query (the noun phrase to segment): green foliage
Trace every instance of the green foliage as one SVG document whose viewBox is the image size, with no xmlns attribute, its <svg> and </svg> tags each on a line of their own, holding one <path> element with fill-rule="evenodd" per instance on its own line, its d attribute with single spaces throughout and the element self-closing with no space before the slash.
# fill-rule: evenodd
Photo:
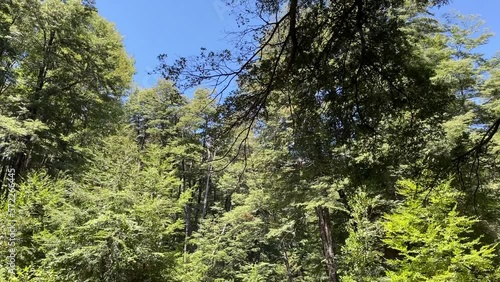
<svg viewBox="0 0 500 282">
<path fill-rule="evenodd" d="M 377 221 L 373 222 L 376 212 L 383 205 L 383 201 L 378 197 L 371 197 L 365 192 L 360 191 L 350 200 L 349 205 L 352 210 L 351 214 L 352 218 L 349 221 L 347 227 L 349 234 L 342 249 L 342 281 L 376 281 L 383 276 L 385 269 L 383 263 L 383 247 L 381 243 L 383 236 L 383 229 L 381 223 Z"/>
<path fill-rule="evenodd" d="M 120 108 L 120 99 L 129 85 L 134 71 L 132 61 L 125 52 L 121 37 L 112 24 L 108 22 L 91 9 L 83 5 L 78 0 L 64 1 L 13 0 L 6 3 L 7 16 L 11 18 L 8 36 L 2 37 L 13 51 L 9 53 L 1 52 L 3 58 L 6 53 L 7 61 L 1 63 L 8 75 L 1 75 L 0 92 L 2 103 L 0 103 L 0 118 L 5 122 L 0 129 L 0 143 L 9 145 L 1 147 L 0 152 L 3 157 L 11 159 L 11 163 L 16 165 L 19 173 L 28 168 L 44 167 L 60 169 L 74 164 L 76 159 L 81 153 L 81 146 L 95 141 L 95 136 L 103 136 L 113 131 Z"/>
<path fill-rule="evenodd" d="M 398 252 L 398 258 L 387 261 L 391 266 L 387 274 L 391 281 L 493 281 L 494 266 L 493 261 L 495 246 L 489 245 L 481 245 L 480 238 L 470 238 L 473 226 L 478 220 L 465 216 L 459 215 L 456 206 L 457 192 L 450 188 L 450 183 L 445 183 L 429 191 L 409 181 L 400 181 L 398 190 L 399 194 L 404 197 L 403 203 L 392 213 L 385 216 L 384 227 L 386 231 L 384 242 L 391 248 Z"/>
<path fill-rule="evenodd" d="M 24 266 L 29 267 L 32 279 L 55 272 L 57 281 L 166 281 L 172 278 L 172 270 L 175 265 L 179 247 L 177 237 L 181 232 L 183 225 L 179 217 L 186 197 L 175 198 L 178 181 L 172 174 L 172 161 L 166 158 L 165 151 L 157 147 L 151 147 L 140 157 L 134 145 L 125 137 L 112 137 L 105 140 L 104 147 L 96 148 L 97 154 L 78 183 L 65 179 L 53 180 L 45 174 L 33 174 L 20 189 L 18 199 L 19 217 L 24 218 L 18 232 L 24 236 L 20 243 L 22 247 L 17 265 L 21 270 Z M 141 157 L 143 162 L 143 170 L 138 170 Z"/>
<path fill-rule="evenodd" d="M 252 28 L 259 50 L 235 77 L 221 75 L 219 82 L 237 78 L 238 89 L 217 106 L 213 90 L 197 89 L 191 97 L 185 96 L 172 81 L 162 79 L 152 88 L 129 90 L 133 66 L 113 25 L 98 15 L 91 1 L 13 0 L 0 2 L 0 196 L 14 196 L 6 188 L 8 171 L 16 169 L 16 275 L 10 275 L 4 263 L 0 267 L 0 281 L 193 281 L 286 281 L 290 282 L 341 281 L 500 281 L 499 254 L 500 220 L 499 128 L 499 56 L 487 59 L 476 50 L 492 36 L 475 17 L 449 16 L 444 24 L 426 12 L 430 7 L 447 1 L 259 1 L 255 11 L 245 5 L 245 12 L 265 16 L 272 12 L 285 17 L 278 23 Z M 233 59 L 231 52 L 201 54 L 205 61 L 191 70 L 182 58 L 175 77 L 188 68 L 187 81 L 197 84 L 207 77 L 218 77 L 226 66 L 244 62 L 251 48 L 235 48 L 243 51 Z M 10 202 L 1 199 L 0 228 L 7 222 Z M 10 250 L 1 241 L 0 255 L 6 258 Z M 227 1 L 234 6 L 252 1 Z M 438 185 L 451 174 L 453 180 Z"/>
<path fill-rule="evenodd" d="M 266 243 L 264 234 L 263 222 L 253 215 L 251 210 L 246 207 L 239 207 L 226 214 L 221 219 L 207 219 L 202 225 L 196 235 L 194 235 L 192 243 L 198 246 L 197 250 L 193 254 L 187 255 L 184 259 L 184 267 L 179 270 L 179 281 L 228 281 L 235 280 L 242 281 L 236 277 L 247 277 L 252 275 L 253 264 L 261 260 L 261 246 Z M 276 270 L 272 266 L 271 269 Z"/>
<path fill-rule="evenodd" d="M 169 141 L 176 135 L 176 125 L 179 121 L 181 114 L 181 107 L 186 104 L 186 100 L 170 82 L 161 79 L 154 88 L 148 89 L 136 90 L 129 98 L 125 107 L 126 116 L 136 132 L 137 141 L 142 148 L 146 143 L 155 142 L 165 145 Z"/>
</svg>

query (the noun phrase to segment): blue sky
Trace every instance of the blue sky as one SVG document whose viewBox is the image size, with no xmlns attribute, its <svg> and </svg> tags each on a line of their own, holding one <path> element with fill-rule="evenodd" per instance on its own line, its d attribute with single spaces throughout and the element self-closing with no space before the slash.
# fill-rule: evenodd
<svg viewBox="0 0 500 282">
<path fill-rule="evenodd" d="M 197 55 L 201 47 L 218 50 L 228 46 L 224 43 L 225 30 L 234 30 L 236 26 L 222 2 L 217 0 L 183 0 L 179 1 L 171 0 L 96 0 L 99 13 L 110 21 L 115 23 L 117 28 L 124 38 L 125 46 L 129 54 L 135 59 L 137 72 L 135 79 L 136 83 L 144 87 L 150 86 L 156 83 L 156 78 L 150 76 L 146 73 L 155 68 L 158 62 L 157 56 L 162 53 L 168 54 L 171 60 L 179 56 L 186 56 Z"/>
<path fill-rule="evenodd" d="M 217 50 L 231 47 L 225 43 L 226 31 L 235 30 L 237 27 L 229 12 L 220 0 L 183 0 L 179 1 L 171 0 L 97 0 L 97 5 L 100 14 L 110 21 L 115 23 L 117 28 L 124 38 L 126 48 L 128 52 L 135 60 L 137 72 L 135 76 L 136 83 L 144 88 L 154 85 L 157 79 L 146 74 L 155 68 L 158 62 L 156 57 L 162 53 L 166 53 L 172 59 L 178 56 L 198 55 L 200 47 Z M 500 6 L 500 0 L 452 0 L 451 4 L 440 9 L 437 13 L 450 12 L 455 10 L 465 14 L 479 14 L 486 22 L 486 27 L 496 34 L 482 51 L 489 55 L 495 53 L 500 45 L 500 18 L 498 13 Z"/>
</svg>

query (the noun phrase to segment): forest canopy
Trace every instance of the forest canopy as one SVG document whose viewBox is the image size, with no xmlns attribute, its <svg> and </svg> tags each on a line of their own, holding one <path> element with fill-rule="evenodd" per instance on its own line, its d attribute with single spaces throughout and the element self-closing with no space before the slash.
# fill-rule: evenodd
<svg viewBox="0 0 500 282">
<path fill-rule="evenodd" d="M 447 5 L 449 1 L 405 0 L 223 0 L 234 13 L 240 28 L 230 50 L 202 50 L 198 56 L 174 58 L 159 53 L 156 73 L 162 76 L 152 88 L 133 85 L 134 65 L 115 26 L 100 15 L 93 1 L 67 0 L 8 0 L 0 2 L 0 281 L 174 281 L 185 282 L 218 281 L 500 281 L 500 134 L 500 53 L 489 57 L 478 51 L 492 36 L 479 17 L 456 14 L 441 18 L 431 13 L 432 9 Z"/>
</svg>

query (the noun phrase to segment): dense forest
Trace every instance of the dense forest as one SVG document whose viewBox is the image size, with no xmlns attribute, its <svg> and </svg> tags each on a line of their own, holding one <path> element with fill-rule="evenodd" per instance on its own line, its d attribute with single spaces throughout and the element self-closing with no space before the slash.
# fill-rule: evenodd
<svg viewBox="0 0 500 282">
<path fill-rule="evenodd" d="M 158 54 L 157 74 L 162 77 L 151 89 L 133 86 L 134 65 L 115 26 L 100 16 L 92 0 L 0 0 L 0 281 L 177 281 L 182 282 L 215 281 L 332 281 L 500 281 L 500 99 L 500 55 L 486 56 L 478 51 L 492 35 L 478 17 L 454 14 L 438 18 L 431 12 L 449 2 L 444 0 L 225 0 L 239 24 L 231 50 L 203 50 L 196 57 L 176 58 Z"/>
</svg>

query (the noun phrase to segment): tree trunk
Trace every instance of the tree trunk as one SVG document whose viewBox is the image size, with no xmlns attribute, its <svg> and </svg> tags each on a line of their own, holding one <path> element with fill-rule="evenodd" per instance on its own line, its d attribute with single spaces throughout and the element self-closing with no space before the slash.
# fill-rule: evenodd
<svg viewBox="0 0 500 282">
<path fill-rule="evenodd" d="M 26 156 L 24 153 L 20 152 L 17 152 L 12 160 L 12 167 L 15 169 L 16 173 L 16 180 L 18 179 L 22 172 L 23 174 L 24 170 L 24 169 L 26 161 Z"/>
<path fill-rule="evenodd" d="M 190 252 L 190 247 L 188 241 L 192 234 L 191 211 L 192 212 L 191 204 L 187 203 L 184 208 L 185 214 L 185 236 L 184 253 L 186 253 Z"/>
<path fill-rule="evenodd" d="M 231 196 L 231 194 L 230 194 L 226 196 L 224 202 L 224 207 L 226 212 L 229 212 L 231 210 L 232 206 L 231 199 L 232 201 Z"/>
<path fill-rule="evenodd" d="M 36 86 L 34 90 L 34 93 L 32 105 L 30 107 L 31 118 L 36 120 L 38 109 L 38 104 L 41 98 L 41 91 L 43 90 L 46 80 L 47 73 L 49 68 L 51 54 L 55 38 L 55 31 L 51 30 L 48 39 L 45 38 L 45 30 L 44 33 L 44 46 L 45 50 L 44 53 L 44 57 L 41 63 L 41 67 L 38 71 Z"/>
<path fill-rule="evenodd" d="M 203 206 L 202 214 L 202 218 L 205 218 L 207 213 L 208 207 L 208 202 L 210 190 L 210 184 L 212 168 L 211 161 L 216 158 L 215 157 L 215 150 L 212 157 L 212 155 L 209 148 L 207 146 L 208 163 L 205 187 L 204 201 Z"/>
<path fill-rule="evenodd" d="M 320 206 L 315 209 L 318 217 L 318 221 L 320 234 L 322 243 L 323 252 L 325 260 L 327 276 L 328 276 L 328 281 L 333 282 L 338 282 L 337 273 L 337 269 L 335 261 L 335 257 L 333 247 L 333 240 L 331 234 L 331 227 L 330 216 L 328 208 L 322 207 Z"/>
<path fill-rule="evenodd" d="M 5 177 L 7 169 L 7 162 L 5 161 L 5 157 L 2 157 L 2 161 L 1 164 L 2 168 L 0 174 L 0 199 L 4 197 L 3 196 L 7 197 L 7 193 L 8 189 L 3 190 L 4 185 Z"/>
</svg>

